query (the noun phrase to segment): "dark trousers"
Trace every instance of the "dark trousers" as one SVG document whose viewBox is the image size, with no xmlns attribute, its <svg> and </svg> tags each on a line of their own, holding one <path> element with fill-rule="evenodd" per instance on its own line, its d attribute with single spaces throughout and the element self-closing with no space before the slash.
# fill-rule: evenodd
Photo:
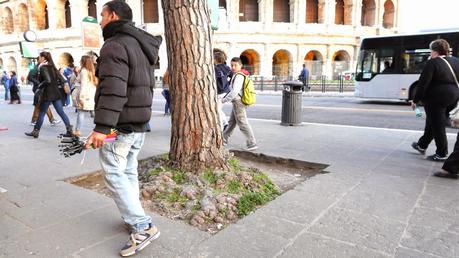
<svg viewBox="0 0 459 258">
<path fill-rule="evenodd" d="M 432 140 L 434 140 L 437 148 L 435 153 L 443 157 L 448 154 L 448 150 L 446 133 L 445 129 L 446 121 L 446 116 L 445 114 L 449 108 L 443 106 L 433 105 L 425 105 L 424 107 L 426 115 L 426 122 L 423 136 L 418 140 L 418 146 L 424 149 L 428 147 Z"/>
<path fill-rule="evenodd" d="M 453 152 L 451 154 L 445 162 L 442 168 L 446 171 L 452 174 L 459 174 L 459 133 L 458 133 L 456 141 Z"/>
</svg>

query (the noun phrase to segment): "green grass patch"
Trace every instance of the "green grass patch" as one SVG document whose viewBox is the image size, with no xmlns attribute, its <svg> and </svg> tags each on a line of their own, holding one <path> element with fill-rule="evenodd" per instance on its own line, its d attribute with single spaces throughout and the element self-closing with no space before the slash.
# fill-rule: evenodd
<svg viewBox="0 0 459 258">
<path fill-rule="evenodd" d="M 202 176 L 203 179 L 209 183 L 213 185 L 215 185 L 218 179 L 216 174 L 210 169 L 206 169 L 208 170 L 205 170 Z"/>
<path fill-rule="evenodd" d="M 168 194 L 167 195 L 167 199 L 169 202 L 174 203 L 178 202 L 183 204 L 187 202 L 188 199 L 185 197 L 180 195 L 180 190 L 179 188 L 175 188 L 173 192 Z"/>
<path fill-rule="evenodd" d="M 234 158 L 230 158 L 228 161 L 228 164 L 232 170 L 236 171 L 240 171 L 242 168 L 238 159 Z"/>
<path fill-rule="evenodd" d="M 227 183 L 226 188 L 227 192 L 233 194 L 242 193 L 240 192 L 244 191 L 244 188 L 241 182 L 233 180 Z"/>
<path fill-rule="evenodd" d="M 186 182 L 187 181 L 187 177 L 185 173 L 183 171 L 175 170 L 170 171 L 173 173 L 172 179 L 175 183 L 180 184 L 182 184 Z"/>
<path fill-rule="evenodd" d="M 165 171 L 164 167 L 160 166 L 161 167 L 156 167 L 152 169 L 149 170 L 147 174 L 150 177 L 158 176 L 160 173 Z"/>
</svg>

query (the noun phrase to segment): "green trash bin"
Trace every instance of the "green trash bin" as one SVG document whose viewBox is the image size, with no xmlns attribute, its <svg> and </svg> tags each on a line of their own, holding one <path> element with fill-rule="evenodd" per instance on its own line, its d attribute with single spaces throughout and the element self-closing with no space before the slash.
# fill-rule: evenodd
<svg viewBox="0 0 459 258">
<path fill-rule="evenodd" d="M 281 125 L 286 126 L 296 126 L 302 124 L 302 91 L 303 83 L 299 81 L 290 81 L 283 84 L 284 86 L 282 97 L 282 106 L 281 121 Z"/>
</svg>

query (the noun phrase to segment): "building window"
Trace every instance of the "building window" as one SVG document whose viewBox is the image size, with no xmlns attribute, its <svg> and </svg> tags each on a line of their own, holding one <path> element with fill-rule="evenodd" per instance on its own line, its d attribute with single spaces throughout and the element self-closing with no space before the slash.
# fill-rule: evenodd
<svg viewBox="0 0 459 258">
<path fill-rule="evenodd" d="M 333 57 L 332 67 L 333 71 L 333 79 L 339 79 L 339 77 L 344 71 L 348 71 L 350 66 L 350 58 L 349 54 L 345 51 L 343 50 L 339 50 L 341 51 L 336 52 Z"/>
<path fill-rule="evenodd" d="M 158 2 L 158 0 L 144 0 L 143 3 L 143 11 L 144 23 L 158 23 L 159 21 Z"/>
<path fill-rule="evenodd" d="M 310 73 L 309 73 L 312 79 L 316 79 L 320 76 L 322 75 L 323 59 L 323 58 L 322 54 L 318 51 L 312 50 L 314 51 L 309 51 L 304 58 L 304 63 L 306 66 Z"/>
<path fill-rule="evenodd" d="M 88 16 L 90 16 L 96 19 L 96 21 L 98 17 L 96 4 L 96 0 L 89 0 L 88 3 Z"/>
<path fill-rule="evenodd" d="M 394 20 L 395 8 L 393 3 L 391 0 L 387 0 L 384 5 L 383 23 L 383 27 L 389 29 L 394 27 Z"/>
<path fill-rule="evenodd" d="M 273 56 L 272 67 L 272 75 L 286 78 L 292 73 L 290 73 L 292 66 L 292 60 L 290 52 L 286 50 L 277 50 Z"/>
<path fill-rule="evenodd" d="M 69 28 L 72 27 L 71 14 L 70 2 L 67 0 L 65 3 L 65 28 Z"/>
<path fill-rule="evenodd" d="M 11 10 L 9 7 L 5 7 L 3 11 L 3 18 L 2 16 L 3 22 L 3 32 L 6 34 L 12 34 L 14 31 L 13 15 Z"/>
<path fill-rule="evenodd" d="M 223 8 L 226 9 L 227 8 L 226 1 L 227 0 L 219 0 L 219 8 Z"/>
<path fill-rule="evenodd" d="M 306 3 L 306 23 L 318 23 L 318 0 L 307 0 Z"/>
<path fill-rule="evenodd" d="M 375 22 L 375 17 L 376 5 L 374 0 L 363 0 L 362 2 L 362 6 L 361 25 L 364 26 L 374 26 Z"/>
<path fill-rule="evenodd" d="M 258 0 L 240 0 L 239 3 L 239 21 L 245 22 L 250 21 L 259 21 L 258 6 Z"/>
<path fill-rule="evenodd" d="M 273 21 L 276 22 L 290 22 L 290 11 L 289 0 L 274 0 L 273 13 Z"/>
<path fill-rule="evenodd" d="M 335 7 L 335 24 L 339 24 L 343 25 L 344 23 L 344 1 L 342 0 L 336 0 Z"/>
<path fill-rule="evenodd" d="M 243 64 L 243 67 L 252 75 L 258 75 L 259 73 L 260 60 L 260 56 L 256 51 L 252 49 L 248 49 L 241 53 L 240 57 Z"/>
<path fill-rule="evenodd" d="M 20 4 L 18 10 L 18 27 L 20 32 L 24 32 L 29 30 L 29 22 L 28 9 L 26 5 L 24 4 Z"/>
</svg>

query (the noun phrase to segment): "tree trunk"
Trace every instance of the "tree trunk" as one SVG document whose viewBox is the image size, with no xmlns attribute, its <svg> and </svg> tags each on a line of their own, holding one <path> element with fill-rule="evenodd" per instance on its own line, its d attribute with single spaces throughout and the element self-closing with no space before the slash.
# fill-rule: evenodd
<svg viewBox="0 0 459 258">
<path fill-rule="evenodd" d="M 162 0 L 165 25 L 165 33 L 167 45 L 170 96 L 172 109 L 172 120 L 170 154 L 170 159 L 177 168 L 186 171 L 200 172 L 208 168 L 227 168 L 226 161 L 223 154 L 222 136 L 217 107 L 217 97 L 213 63 L 211 33 L 209 10 L 207 4 L 207 0 Z"/>
</svg>

